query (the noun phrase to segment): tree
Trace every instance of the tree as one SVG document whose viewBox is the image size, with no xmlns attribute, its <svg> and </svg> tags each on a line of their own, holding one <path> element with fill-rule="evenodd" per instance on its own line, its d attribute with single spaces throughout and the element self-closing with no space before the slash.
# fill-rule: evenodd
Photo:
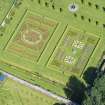
<svg viewBox="0 0 105 105">
<path fill-rule="evenodd" d="M 89 94 L 87 90 L 86 93 L 86 98 L 83 102 L 82 105 L 105 105 L 105 75 L 104 75 L 100 77 L 96 77 L 98 78 L 96 79 L 92 88 L 90 92 Z"/>
<path fill-rule="evenodd" d="M 73 75 L 74 76 L 71 76 L 66 84 L 66 88 L 65 86 L 64 91 L 68 99 L 72 100 L 74 102 L 81 104 L 81 103 L 84 98 L 84 93 L 86 88 L 83 82 L 77 78 L 77 77 Z M 56 103 L 53 105 L 65 105 L 67 104 L 61 103 Z"/>
<path fill-rule="evenodd" d="M 83 77 L 83 78 L 88 85 L 93 86 L 94 82 L 95 78 L 96 80 L 97 74 L 97 68 L 93 67 L 90 67 L 84 72 Z"/>
<path fill-rule="evenodd" d="M 77 103 L 81 104 L 82 101 L 84 97 L 85 86 L 84 83 L 75 76 L 71 76 L 69 80 L 66 85 L 66 88 L 64 89 L 65 93 L 67 96 L 67 98 Z"/>
<path fill-rule="evenodd" d="M 17 7 L 17 8 L 22 4 L 22 0 L 16 0 L 15 3 L 15 7 Z"/>
</svg>

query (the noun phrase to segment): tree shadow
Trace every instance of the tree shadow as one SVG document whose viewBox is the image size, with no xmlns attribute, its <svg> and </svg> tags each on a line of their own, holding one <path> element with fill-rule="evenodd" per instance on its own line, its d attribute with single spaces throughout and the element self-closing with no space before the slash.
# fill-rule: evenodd
<svg viewBox="0 0 105 105">
<path fill-rule="evenodd" d="M 86 91 L 88 87 L 84 84 L 85 83 L 81 81 L 83 80 L 81 80 L 77 77 L 73 75 L 69 78 L 69 79 L 67 83 L 66 84 L 65 89 L 64 87 L 64 91 L 67 97 L 67 99 L 69 99 L 74 102 L 78 103 L 80 105 L 81 105 L 81 104 L 86 97 L 85 95 L 85 91 Z M 91 87 L 94 85 L 94 80 L 95 80 L 97 76 L 97 71 L 99 70 L 95 67 L 88 67 L 90 68 L 86 68 L 88 69 L 84 72 L 82 77 L 88 85 L 90 87 Z M 63 104 L 57 103 L 53 104 L 56 105 L 66 105 L 62 103 Z M 90 90 L 90 89 L 89 87 L 89 92 Z"/>
<path fill-rule="evenodd" d="M 83 78 L 90 88 L 91 87 L 94 85 L 94 81 L 97 76 L 97 71 L 99 70 L 95 67 L 91 67 L 87 68 L 88 69 L 84 72 L 83 77 Z"/>
<path fill-rule="evenodd" d="M 68 99 L 72 100 L 73 102 L 77 102 L 75 103 L 81 104 L 81 103 L 84 98 L 84 92 L 86 88 L 83 82 L 80 80 L 75 76 L 71 76 L 66 84 L 66 88 L 64 88 L 64 91 Z"/>
<path fill-rule="evenodd" d="M 84 97 L 84 92 L 86 88 L 83 82 L 77 78 L 77 77 L 73 75 L 74 76 L 71 76 L 66 84 L 66 87 L 64 89 L 65 95 L 66 93 L 67 99 L 73 100 L 72 101 L 77 103 L 80 104 L 81 104 L 82 101 Z M 57 103 L 53 104 L 56 105 L 67 105 L 63 103 L 62 104 L 58 103 Z"/>
</svg>

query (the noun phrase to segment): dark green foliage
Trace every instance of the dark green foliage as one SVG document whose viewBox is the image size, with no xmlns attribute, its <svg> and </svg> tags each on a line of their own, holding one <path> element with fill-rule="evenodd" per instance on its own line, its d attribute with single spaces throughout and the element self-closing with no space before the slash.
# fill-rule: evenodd
<svg viewBox="0 0 105 105">
<path fill-rule="evenodd" d="M 15 3 L 15 7 L 17 7 L 17 8 L 22 4 L 22 0 L 16 0 Z"/>
<path fill-rule="evenodd" d="M 86 98 L 83 102 L 82 105 L 105 105 L 105 75 L 102 76 L 96 79 L 94 85 L 91 90 L 89 95 L 88 91 L 87 93 L 86 91 Z"/>
<path fill-rule="evenodd" d="M 77 77 L 73 76 L 71 76 L 67 84 L 66 83 L 66 88 L 64 89 L 65 93 L 66 94 L 68 99 L 72 99 L 71 100 L 80 104 L 84 97 L 85 86 L 83 82 L 80 81 Z"/>
<path fill-rule="evenodd" d="M 74 102 L 81 104 L 81 103 L 84 98 L 84 92 L 86 88 L 85 87 L 84 83 L 75 76 L 71 76 L 69 79 L 69 81 L 67 83 L 65 89 L 64 87 L 64 91 L 68 99 L 72 100 Z M 66 105 L 63 103 L 56 103 L 53 105 Z"/>
<path fill-rule="evenodd" d="M 97 76 L 97 68 L 93 67 L 89 67 L 85 72 L 83 76 L 83 78 L 86 82 L 88 85 L 93 86 L 94 81 Z"/>
</svg>

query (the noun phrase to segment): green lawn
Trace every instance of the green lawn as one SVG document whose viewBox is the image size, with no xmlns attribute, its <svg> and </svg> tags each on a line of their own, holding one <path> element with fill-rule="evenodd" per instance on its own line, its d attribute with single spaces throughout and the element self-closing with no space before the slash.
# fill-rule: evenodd
<svg viewBox="0 0 105 105">
<path fill-rule="evenodd" d="M 57 102 L 55 99 L 48 97 L 45 95 L 41 93 L 31 89 L 20 84 L 12 80 L 7 78 L 0 88 L 0 105 L 42 105 L 43 102 L 43 105 L 53 105 L 53 103 Z"/>
<path fill-rule="evenodd" d="M 0 24 L 2 22 L 9 10 L 13 4 L 14 0 L 1 0 L 0 3 Z"/>
<path fill-rule="evenodd" d="M 75 0 L 75 4 L 79 5 L 78 6 L 78 10 L 74 13 L 69 11 L 69 5 L 73 3 L 72 0 L 61 0 L 60 2 L 57 0 L 18 0 L 17 3 L 13 7 L 8 15 L 10 18 L 9 22 L 8 19 L 4 20 L 6 22 L 5 26 L 0 28 L 0 66 L 3 70 L 12 74 L 20 78 L 28 81 L 34 84 L 40 85 L 40 86 L 57 94 L 64 96 L 66 96 L 64 93 L 64 88 L 68 80 L 71 75 L 75 75 L 79 78 L 82 73 L 90 66 L 96 66 L 102 54 L 105 49 L 104 45 L 105 43 L 105 15 L 104 2 L 99 0 L 95 1 L 96 0 L 91 0 L 90 2 L 87 0 L 84 2 Z M 8 4 L 3 10 L 0 14 L 0 20 L 6 15 L 12 1 L 2 0 L 3 5 L 0 4 L 0 6 L 4 6 Z"/>
<path fill-rule="evenodd" d="M 50 91 L 59 95 L 63 96 L 67 97 L 66 96 L 63 89 L 65 86 L 59 83 L 55 82 L 54 82 L 48 78 L 43 77 L 39 74 L 32 72 L 27 71 L 23 69 L 12 66 L 13 65 L 6 64 L 2 62 L 0 62 L 0 68 L 1 68 L 6 72 L 8 72 L 15 76 L 19 78 L 27 81 L 31 83 L 42 87 L 48 90 L 49 91 Z"/>
</svg>

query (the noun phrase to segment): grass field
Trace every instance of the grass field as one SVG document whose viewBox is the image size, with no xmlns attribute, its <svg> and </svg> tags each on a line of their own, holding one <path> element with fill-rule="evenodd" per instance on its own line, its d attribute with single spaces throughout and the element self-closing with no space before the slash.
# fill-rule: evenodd
<svg viewBox="0 0 105 105">
<path fill-rule="evenodd" d="M 58 82 L 56 82 L 57 79 L 55 79 L 55 81 L 53 79 L 54 77 L 50 79 L 51 78 L 47 78 L 40 74 L 33 72 L 28 71 L 20 68 L 15 67 L 9 64 L 3 63 L 5 62 L 0 62 L 0 67 L 6 72 L 10 73 L 15 76 L 19 78 L 27 81 L 31 83 L 42 87 L 47 90 L 62 96 L 65 96 L 66 97 L 64 92 L 63 89 L 65 87 L 62 83 Z M 61 79 L 64 80 L 65 80 L 65 78 Z M 57 74 L 56 77 L 57 78 Z"/>
<path fill-rule="evenodd" d="M 81 0 L 75 0 L 75 4 L 77 4 L 78 8 L 77 12 L 70 12 L 70 5 L 74 3 L 74 1 L 70 0 L 61 0 L 61 3 L 57 0 L 17 0 L 14 6 L 10 9 L 12 5 L 13 1 L 12 0 L 6 1 L 8 0 L 1 0 L 0 7 L 0 23 L 6 15 L 7 16 L 4 20 L 6 24 L 0 28 L 0 68 L 7 72 L 12 74 L 33 84 L 36 84 L 52 92 L 65 97 L 64 88 L 67 82 L 71 75 L 76 75 L 79 79 L 88 66 L 95 66 L 98 64 L 100 57 L 105 49 L 104 45 L 105 41 L 105 16 L 104 2 L 99 0 L 96 1 L 94 0 L 89 1 L 87 0 L 84 2 Z M 7 17 L 10 17 L 10 21 L 7 21 Z M 96 3 L 98 6 L 97 8 Z"/>
<path fill-rule="evenodd" d="M 48 97 L 45 95 L 41 93 L 31 89 L 20 84 L 12 80 L 7 78 L 7 80 L 5 80 L 5 81 L 0 87 L 0 105 L 41 105 L 43 102 L 43 105 L 53 105 L 53 103 L 57 102 L 57 101 L 49 97 Z"/>
</svg>

